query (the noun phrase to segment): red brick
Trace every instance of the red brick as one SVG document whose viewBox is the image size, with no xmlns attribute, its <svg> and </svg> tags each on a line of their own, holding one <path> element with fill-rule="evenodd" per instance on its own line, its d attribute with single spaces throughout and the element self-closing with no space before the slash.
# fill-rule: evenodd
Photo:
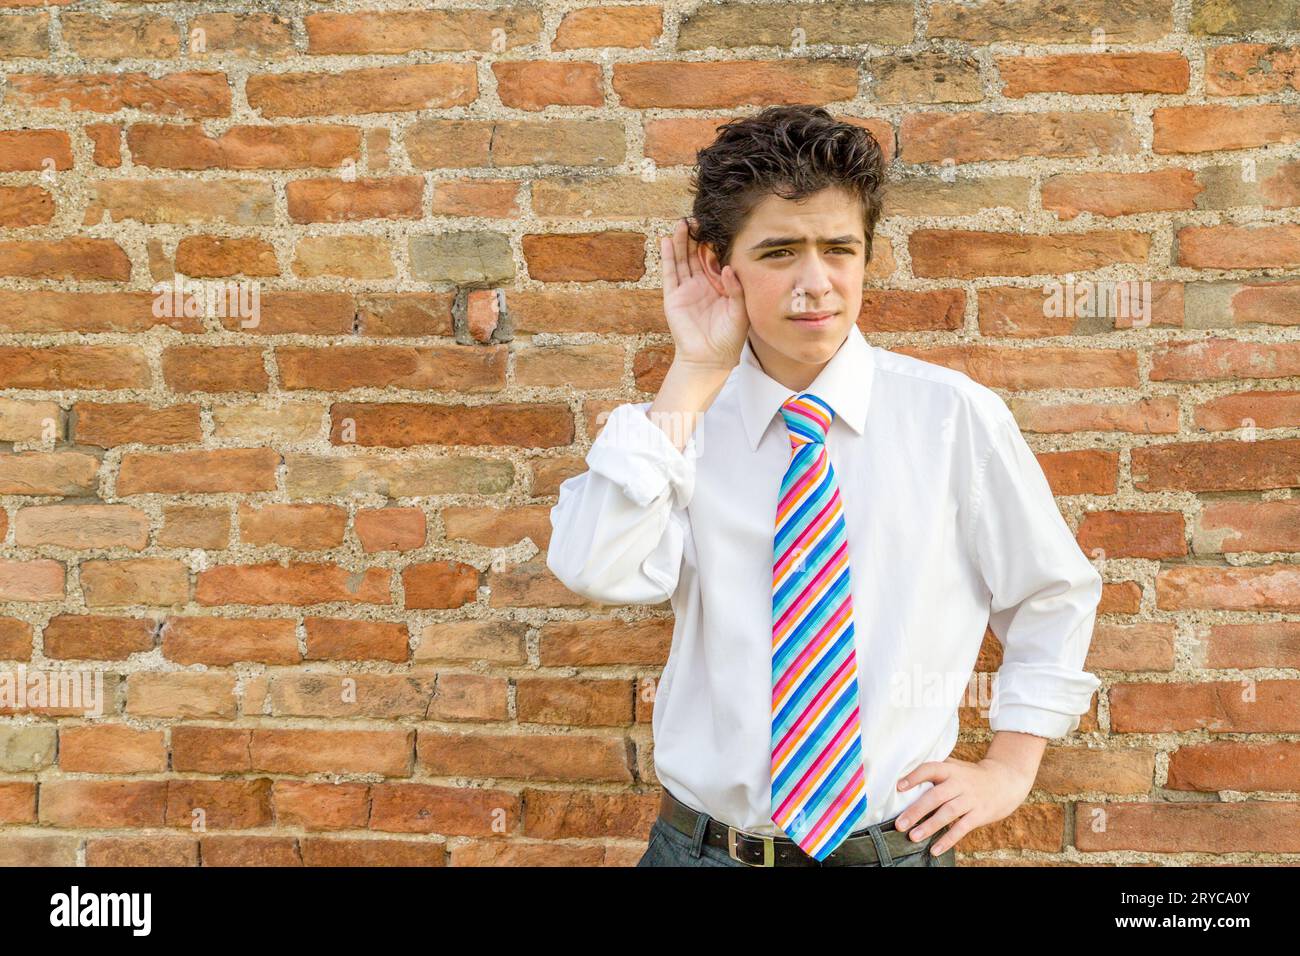
<svg viewBox="0 0 1300 956">
<path fill-rule="evenodd" d="M 573 418 L 567 406 L 556 404 L 504 404 L 471 406 L 422 403 L 340 403 L 331 405 L 331 443 L 337 445 L 404 447 L 423 444 L 452 445 L 510 445 L 533 448 L 555 447 L 570 444 L 574 437 Z"/>
<path fill-rule="evenodd" d="M 519 824 L 520 802 L 517 794 L 501 789 L 467 788 L 411 783 L 385 783 L 372 787 L 371 829 L 390 832 L 434 833 L 453 835 L 491 835 L 497 833 L 507 834 L 516 832 Z"/>
<path fill-rule="evenodd" d="M 1014 99 L 1031 93 L 1060 92 L 1082 95 L 1137 93 L 1186 93 L 1189 84 L 1190 67 L 1183 54 L 1174 52 L 1161 53 L 1133 52 L 1103 53 L 1087 53 L 1034 56 L 994 56 L 994 63 L 1004 83 L 1003 94 Z"/>
<path fill-rule="evenodd" d="M 163 657 L 181 664 L 204 664 L 210 666 L 227 666 L 236 662 L 251 661 L 267 664 L 296 664 L 300 660 L 293 619 L 242 619 L 211 617 L 172 617 L 168 618 L 160 631 Z"/>
<path fill-rule="evenodd" d="M 345 222 L 378 219 L 420 219 L 422 212 L 423 178 L 417 175 L 360 179 L 349 181 L 338 179 L 296 179 L 285 184 L 289 216 L 292 221 L 301 223 L 322 222 Z"/>
<path fill-rule="evenodd" d="M 434 561 L 410 565 L 402 571 L 402 582 L 405 593 L 405 605 L 407 609 L 454 608 L 475 601 L 481 573 L 471 565 L 456 561 Z"/>
<path fill-rule="evenodd" d="M 168 784 L 166 780 L 132 781 L 101 781 L 77 779 L 46 780 L 40 784 L 40 823 L 46 826 L 100 829 L 105 828 L 127 828 L 160 827 L 164 825 Z"/>
<path fill-rule="evenodd" d="M 203 438 L 199 404 L 180 402 L 157 408 L 142 402 L 103 403 L 79 402 L 73 406 L 72 430 L 76 443 L 107 448 L 134 443 L 156 446 L 197 443 Z"/>
<path fill-rule="evenodd" d="M 397 388 L 478 393 L 497 391 L 506 386 L 507 347 L 471 348 L 452 346 L 427 348 L 399 346 L 345 347 L 325 348 L 283 347 L 275 350 L 283 388 L 342 391 L 358 388 Z"/>
<path fill-rule="evenodd" d="M 540 11 L 528 8 L 480 9 L 376 10 L 345 12 L 314 13 L 304 17 L 309 52 L 314 55 L 387 53 L 400 54 L 420 50 L 441 51 L 493 50 L 493 28 L 500 28 L 504 34 L 504 50 L 540 41 L 542 24 Z"/>
<path fill-rule="evenodd" d="M 347 511 L 340 506 L 331 504 L 286 504 L 270 503 L 259 506 L 241 502 L 237 512 L 241 543 L 258 547 L 277 546 L 305 551 L 329 550 L 342 544 L 347 520 Z"/>
<path fill-rule="evenodd" d="M 320 73 L 305 72 L 253 74 L 246 79 L 246 94 L 249 106 L 266 118 L 363 114 L 451 108 L 472 103 L 479 96 L 473 63 L 440 62 L 393 66 L 385 66 Z"/>
<path fill-rule="evenodd" d="M 370 567 L 355 573 L 334 564 L 291 561 L 284 565 L 275 562 L 252 565 L 232 565 L 215 567 L 198 573 L 195 594 L 196 602 L 207 605 L 246 604 L 256 605 L 285 604 L 301 606 L 329 602 L 389 604 L 391 571 L 385 568 Z"/>
<path fill-rule="evenodd" d="M 424 513 L 416 508 L 390 507 L 392 508 L 358 509 L 354 519 L 354 527 L 363 551 L 370 553 L 387 550 L 406 551 L 417 549 L 423 546 L 427 539 L 427 523 Z"/>
<path fill-rule="evenodd" d="M 21 129 L 0 131 L 0 172 L 69 170 L 74 166 L 70 137 L 66 131 L 54 129 Z"/>
<path fill-rule="evenodd" d="M 1177 512 L 1114 512 L 1091 512 L 1085 515 L 1077 533 L 1078 542 L 1085 553 L 1092 554 L 1096 548 L 1104 549 L 1105 558 L 1142 558 L 1155 559 L 1181 557 L 1188 553 L 1185 537 L 1185 525 L 1183 515 Z"/>
<path fill-rule="evenodd" d="M 158 626 L 151 618 L 68 613 L 54 616 L 45 627 L 43 634 L 44 653 L 47 658 L 62 659 L 126 660 L 131 654 L 151 651 L 155 645 L 154 637 Z"/>
<path fill-rule="evenodd" d="M 971 230 L 916 229 L 909 235 L 909 248 L 913 261 L 913 271 L 918 277 L 971 278 L 987 275 L 1053 275 L 1091 270 L 1122 263 L 1146 263 L 1150 247 L 1150 236 L 1136 231 L 1099 231 L 1079 233 L 1043 234 L 987 232 Z"/>
<path fill-rule="evenodd" d="M 662 61 L 614 64 L 612 84 L 620 105 L 632 109 L 706 109 L 729 108 L 744 105 L 805 104 L 824 104 L 857 97 L 859 81 L 856 63 L 848 60 L 804 60 L 795 61 L 737 60 L 717 62 Z"/>
<path fill-rule="evenodd" d="M 127 144 L 135 164 L 166 169 L 289 169 L 338 167 L 347 159 L 360 161 L 360 129 L 351 126 L 328 124 L 296 124 L 280 127 L 265 125 L 235 125 L 218 135 L 209 136 L 198 123 L 189 125 L 136 123 L 127 128 Z"/>
<path fill-rule="evenodd" d="M 305 621 L 308 660 L 384 660 L 400 662 L 410 659 L 408 625 L 400 622 L 373 621 L 308 617 Z"/>
<path fill-rule="evenodd" d="M 497 81 L 498 95 L 503 105 L 510 108 L 530 110 L 542 110 L 551 105 L 600 107 L 604 101 L 602 76 L 600 64 L 577 61 L 498 61 L 490 64 Z"/>
<path fill-rule="evenodd" d="M 161 494 L 275 491 L 276 485 L 276 471 L 281 457 L 272 449 L 253 448 L 245 449 L 228 449 L 181 451 L 166 453 L 127 453 L 123 455 L 117 481 L 117 493 L 121 496 L 150 493 Z"/>
<path fill-rule="evenodd" d="M 167 769 L 167 754 L 162 730 L 144 730 L 120 724 L 87 724 L 61 727 L 59 734 L 59 766 L 62 771 L 72 773 L 128 774 L 133 773 L 164 773 Z"/>
<path fill-rule="evenodd" d="M 129 108 L 160 115 L 200 118 L 228 116 L 231 108 L 231 85 L 225 73 L 214 71 L 190 71 L 153 76 L 144 72 L 84 74 L 13 74 L 10 79 L 6 105 L 20 108 L 57 109 L 110 113 Z"/>
<path fill-rule="evenodd" d="M 110 390 L 132 388 L 147 388 L 151 383 L 151 375 L 145 353 L 137 346 L 104 346 L 50 345 L 37 348 L 26 348 L 18 346 L 0 346 L 0 377 L 9 388 L 23 388 L 47 390 L 84 388 Z"/>
<path fill-rule="evenodd" d="M 265 392 L 269 385 L 269 378 L 263 364 L 263 353 L 260 347 L 241 347 L 172 346 L 163 351 L 162 370 L 167 387 L 176 392 Z"/>
</svg>

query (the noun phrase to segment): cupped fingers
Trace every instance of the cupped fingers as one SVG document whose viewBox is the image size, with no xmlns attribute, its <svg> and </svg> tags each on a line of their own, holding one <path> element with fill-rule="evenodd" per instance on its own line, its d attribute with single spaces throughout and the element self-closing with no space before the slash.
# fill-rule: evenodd
<svg viewBox="0 0 1300 956">
<path fill-rule="evenodd" d="M 663 290 L 665 299 L 679 286 L 679 276 L 673 242 L 673 238 L 665 236 L 660 239 L 660 253 L 662 265 L 663 281 Z"/>
<path fill-rule="evenodd" d="M 930 851 L 931 855 L 938 856 L 955 846 L 963 837 L 975 827 L 971 820 L 970 814 L 965 814 L 959 819 L 940 837 L 932 844 Z"/>
<path fill-rule="evenodd" d="M 689 254 L 691 242 L 687 225 L 686 218 L 678 219 L 673 234 L 674 257 L 676 261 L 677 273 L 679 281 L 685 281 L 693 274 L 690 267 Z"/>
<path fill-rule="evenodd" d="M 936 789 L 932 787 L 929 791 L 904 810 L 895 820 L 895 830 L 907 832 L 943 803 L 946 798 L 941 794 L 936 793 Z"/>
<path fill-rule="evenodd" d="M 922 840 L 942 829 L 952 821 L 966 813 L 969 808 L 961 798 L 953 797 L 941 806 L 921 824 L 917 826 L 909 833 L 909 837 L 915 841 Z"/>
</svg>

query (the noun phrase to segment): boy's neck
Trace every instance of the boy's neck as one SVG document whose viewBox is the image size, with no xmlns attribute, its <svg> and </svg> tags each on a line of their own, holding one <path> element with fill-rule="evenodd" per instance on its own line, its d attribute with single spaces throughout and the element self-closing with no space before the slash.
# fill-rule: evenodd
<svg viewBox="0 0 1300 956">
<path fill-rule="evenodd" d="M 755 338 L 751 333 L 749 340 L 751 349 L 760 368 L 771 378 L 786 388 L 797 393 L 807 390 L 830 360 L 816 365 L 796 362 L 773 350 L 768 350 L 764 343 L 755 344 Z M 767 351 L 767 362 L 763 357 L 763 351 Z"/>
</svg>

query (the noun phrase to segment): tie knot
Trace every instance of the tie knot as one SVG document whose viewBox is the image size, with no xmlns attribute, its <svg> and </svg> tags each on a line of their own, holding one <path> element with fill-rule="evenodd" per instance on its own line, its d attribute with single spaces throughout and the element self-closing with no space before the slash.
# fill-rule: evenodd
<svg viewBox="0 0 1300 956">
<path fill-rule="evenodd" d="M 805 392 L 788 399 L 781 408 L 781 413 L 788 428 L 792 449 L 796 450 L 803 445 L 810 443 L 824 444 L 834 413 L 827 403 L 812 393 Z"/>
</svg>

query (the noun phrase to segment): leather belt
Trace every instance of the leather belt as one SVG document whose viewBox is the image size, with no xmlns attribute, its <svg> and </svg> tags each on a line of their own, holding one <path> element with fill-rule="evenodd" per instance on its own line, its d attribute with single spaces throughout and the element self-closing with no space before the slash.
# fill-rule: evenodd
<svg viewBox="0 0 1300 956">
<path fill-rule="evenodd" d="M 703 843 L 725 850 L 734 859 L 751 866 L 836 866 L 877 863 L 881 859 L 877 847 L 877 839 L 884 845 L 891 860 L 929 851 L 930 846 L 947 828 L 942 829 L 920 841 L 912 841 L 907 834 L 894 829 L 894 818 L 851 833 L 833 852 L 820 862 L 806 853 L 799 845 L 789 838 L 752 834 L 721 822 L 684 804 L 664 788 L 662 792 L 659 819 L 693 839 L 701 816 L 707 819 Z"/>
</svg>

